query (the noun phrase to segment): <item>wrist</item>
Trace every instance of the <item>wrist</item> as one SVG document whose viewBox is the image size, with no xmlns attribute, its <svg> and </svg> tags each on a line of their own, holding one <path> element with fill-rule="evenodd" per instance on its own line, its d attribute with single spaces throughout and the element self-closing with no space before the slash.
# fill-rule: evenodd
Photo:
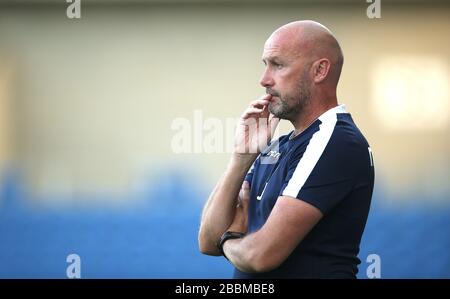
<svg viewBox="0 0 450 299">
<path fill-rule="evenodd" d="M 239 232 L 243 233 L 245 234 L 247 230 L 247 225 L 245 221 L 243 221 L 239 223 L 233 223 L 228 229 L 228 231 Z"/>
<path fill-rule="evenodd" d="M 224 252 L 224 248 L 223 248 L 226 241 L 233 239 L 239 239 L 244 237 L 245 235 L 246 234 L 241 232 L 227 231 L 221 237 L 217 245 L 218 248 L 224 257 L 228 259 Z"/>
<path fill-rule="evenodd" d="M 258 156 L 258 154 L 254 153 L 250 154 L 248 153 L 243 153 L 233 152 L 231 158 L 231 164 L 233 165 L 237 165 L 249 168 L 257 158 Z"/>
</svg>

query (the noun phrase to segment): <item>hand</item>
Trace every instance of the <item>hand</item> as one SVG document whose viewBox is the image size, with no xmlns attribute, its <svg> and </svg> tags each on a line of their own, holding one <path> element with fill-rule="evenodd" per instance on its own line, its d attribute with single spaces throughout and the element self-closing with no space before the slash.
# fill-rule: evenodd
<svg viewBox="0 0 450 299">
<path fill-rule="evenodd" d="M 246 233 L 248 229 L 248 209 L 250 197 L 250 186 L 248 182 L 244 181 L 240 190 L 238 197 L 238 203 L 236 209 L 235 215 L 233 221 L 228 230 L 229 231 L 241 232 Z"/>
<path fill-rule="evenodd" d="M 268 104 L 273 95 L 267 94 L 262 97 L 250 103 L 249 107 L 246 109 L 241 117 L 237 126 L 235 138 L 235 153 L 241 155 L 249 155 L 255 157 L 266 147 L 271 140 L 274 132 L 279 122 L 279 118 L 270 115 L 268 108 Z"/>
</svg>

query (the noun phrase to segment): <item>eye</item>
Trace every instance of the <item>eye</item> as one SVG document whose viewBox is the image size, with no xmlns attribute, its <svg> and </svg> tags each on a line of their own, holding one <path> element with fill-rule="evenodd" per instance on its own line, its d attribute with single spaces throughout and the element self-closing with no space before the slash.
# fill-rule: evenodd
<svg viewBox="0 0 450 299">
<path fill-rule="evenodd" d="M 274 67 L 279 70 L 283 68 L 283 65 L 279 63 L 273 63 Z"/>
</svg>

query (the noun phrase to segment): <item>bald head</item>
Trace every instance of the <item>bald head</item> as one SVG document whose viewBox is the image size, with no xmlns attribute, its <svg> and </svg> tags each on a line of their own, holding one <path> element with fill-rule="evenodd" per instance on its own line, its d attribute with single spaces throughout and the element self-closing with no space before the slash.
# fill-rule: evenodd
<svg viewBox="0 0 450 299">
<path fill-rule="evenodd" d="M 311 63 L 322 58 L 327 58 L 330 62 L 330 69 L 326 79 L 337 85 L 343 64 L 343 56 L 341 48 L 338 42 L 330 30 L 318 22 L 308 20 L 292 22 L 282 26 L 272 33 L 266 42 L 265 49 L 276 48 L 282 51 L 294 59 L 301 58 L 305 59 L 305 63 Z"/>
<path fill-rule="evenodd" d="M 296 124 L 296 128 L 301 128 L 303 122 L 307 123 L 310 117 L 318 117 L 319 113 L 337 105 L 336 91 L 343 63 L 343 55 L 338 42 L 331 32 L 325 26 L 313 21 L 297 21 L 284 25 L 273 32 L 264 45 L 263 60 L 266 66 L 260 81 L 261 85 L 266 88 L 266 93 L 273 95 L 268 110 L 277 117 L 290 120 Z"/>
</svg>

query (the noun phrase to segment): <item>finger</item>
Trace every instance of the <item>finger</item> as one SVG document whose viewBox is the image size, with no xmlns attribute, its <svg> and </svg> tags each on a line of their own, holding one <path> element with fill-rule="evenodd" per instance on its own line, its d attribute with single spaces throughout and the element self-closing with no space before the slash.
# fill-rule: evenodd
<svg viewBox="0 0 450 299">
<path fill-rule="evenodd" d="M 269 121 L 269 124 L 271 129 L 272 137 L 280 121 L 280 118 L 274 116 L 273 115 Z"/>
<path fill-rule="evenodd" d="M 250 107 L 254 107 L 256 106 L 260 107 L 264 105 L 267 105 L 272 96 L 273 95 L 267 94 L 258 99 L 253 101 L 250 103 Z"/>
<path fill-rule="evenodd" d="M 243 189 L 249 190 L 250 189 L 250 185 L 248 181 L 246 180 L 244 180 L 241 187 Z"/>
<path fill-rule="evenodd" d="M 242 197 L 241 197 L 243 202 L 241 203 L 245 204 L 248 200 L 250 197 L 250 185 L 248 181 L 244 181 L 241 188 L 242 192 Z"/>
<path fill-rule="evenodd" d="M 269 101 L 267 100 L 256 100 L 252 102 L 251 102 L 249 106 L 251 109 L 252 107 L 261 108 L 269 104 Z"/>
<path fill-rule="evenodd" d="M 261 108 L 248 108 L 244 113 L 242 117 L 245 119 L 249 117 L 251 115 L 257 115 L 261 114 L 262 111 L 263 113 L 263 109 Z"/>
<path fill-rule="evenodd" d="M 269 99 L 273 96 L 270 94 L 265 94 L 259 98 L 265 100 L 271 100 Z"/>
<path fill-rule="evenodd" d="M 239 197 L 238 195 L 239 201 L 238 199 L 239 203 L 241 202 L 241 198 L 242 198 L 244 194 L 243 195 L 244 190 L 244 186 L 242 185 L 240 190 L 239 191 Z"/>
<path fill-rule="evenodd" d="M 266 105 L 263 107 L 263 111 L 261 112 L 260 117 L 266 119 L 267 123 L 269 120 L 269 114 L 270 114 L 268 109 L 268 105 Z"/>
<path fill-rule="evenodd" d="M 249 182 L 245 180 L 244 180 L 241 186 L 240 193 L 239 191 L 239 196 L 241 199 L 244 195 L 244 192 L 248 192 L 246 191 L 250 189 L 250 187 Z"/>
</svg>

